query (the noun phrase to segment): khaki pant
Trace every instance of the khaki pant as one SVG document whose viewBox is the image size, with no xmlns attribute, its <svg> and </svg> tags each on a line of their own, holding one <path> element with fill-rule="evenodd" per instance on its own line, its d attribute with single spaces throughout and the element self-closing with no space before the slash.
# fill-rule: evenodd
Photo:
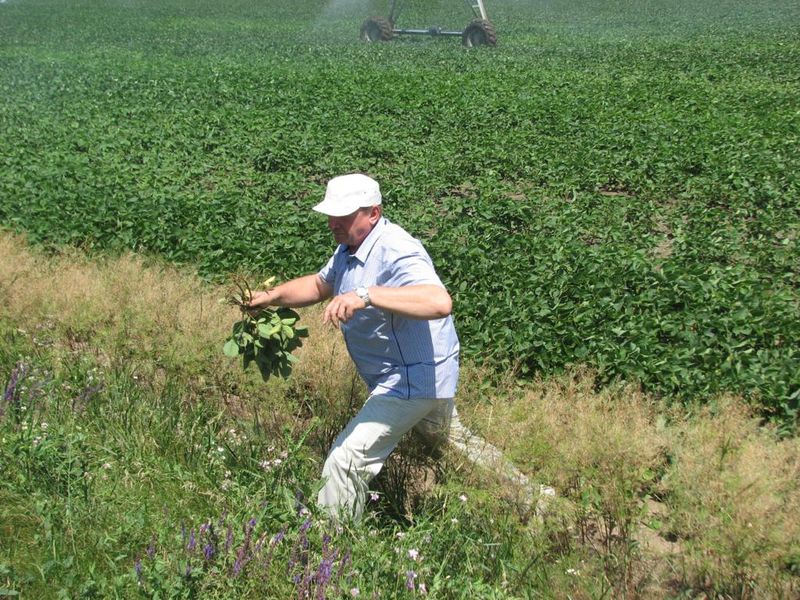
<svg viewBox="0 0 800 600">
<path fill-rule="evenodd" d="M 524 489 L 530 488 L 529 479 L 507 461 L 497 448 L 472 433 L 461 424 L 453 399 L 404 399 L 381 395 L 372 395 L 339 435 L 332 446 L 323 468 L 324 487 L 319 491 L 318 504 L 327 510 L 332 516 L 359 519 L 363 513 L 369 481 L 378 474 L 388 456 L 397 445 L 403 435 L 412 429 L 421 435 L 428 446 L 433 449 L 449 442 L 475 464 L 501 474 Z M 536 486 L 535 497 L 540 494 L 553 495 L 550 488 Z"/>
</svg>

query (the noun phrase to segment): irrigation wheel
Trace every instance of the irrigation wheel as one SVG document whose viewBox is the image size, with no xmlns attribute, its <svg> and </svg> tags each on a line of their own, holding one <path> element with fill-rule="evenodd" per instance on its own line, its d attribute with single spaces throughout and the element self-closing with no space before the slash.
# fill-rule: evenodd
<svg viewBox="0 0 800 600">
<path fill-rule="evenodd" d="M 390 21 L 382 17 L 370 17 L 363 22 L 360 31 L 360 37 L 362 41 L 369 42 L 373 42 L 390 41 L 393 37 L 393 27 Z"/>
<path fill-rule="evenodd" d="M 497 37 L 496 31 L 494 26 L 489 20 L 477 19 L 471 22 L 465 29 L 462 34 L 462 42 L 464 46 L 469 47 L 487 45 L 492 46 L 496 45 Z"/>
</svg>

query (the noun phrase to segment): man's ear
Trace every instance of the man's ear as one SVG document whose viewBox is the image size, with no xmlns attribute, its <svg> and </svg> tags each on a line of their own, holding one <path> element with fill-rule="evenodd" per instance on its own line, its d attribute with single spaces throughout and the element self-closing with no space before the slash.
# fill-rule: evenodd
<svg viewBox="0 0 800 600">
<path fill-rule="evenodd" d="M 376 224 L 382 215 L 382 209 L 381 205 L 375 205 L 370 208 L 369 220 L 372 225 Z"/>
</svg>

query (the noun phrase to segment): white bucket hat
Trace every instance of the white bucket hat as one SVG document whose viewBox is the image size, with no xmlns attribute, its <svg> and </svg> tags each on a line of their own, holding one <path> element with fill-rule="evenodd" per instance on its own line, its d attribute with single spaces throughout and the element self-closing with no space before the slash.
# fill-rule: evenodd
<svg viewBox="0 0 800 600">
<path fill-rule="evenodd" d="M 352 214 L 360 208 L 380 205 L 382 198 L 378 182 L 363 174 L 356 173 L 335 177 L 328 182 L 325 196 L 322 202 L 313 207 L 314 210 L 329 216 L 338 217 Z"/>
</svg>

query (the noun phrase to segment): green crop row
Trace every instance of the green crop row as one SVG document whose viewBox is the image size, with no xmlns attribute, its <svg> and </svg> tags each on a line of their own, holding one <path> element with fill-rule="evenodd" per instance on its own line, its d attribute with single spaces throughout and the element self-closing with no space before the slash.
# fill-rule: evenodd
<svg viewBox="0 0 800 600">
<path fill-rule="evenodd" d="M 652 391 L 690 399 L 728 391 L 746 395 L 789 423 L 796 417 L 800 393 L 800 267 L 798 189 L 800 132 L 799 11 L 796 3 L 736 0 L 699 6 L 691 2 L 532 3 L 508 0 L 486 3 L 500 34 L 497 48 L 467 50 L 451 39 L 405 38 L 387 44 L 361 45 L 356 38 L 361 18 L 388 12 L 388 3 L 301 1 L 284 8 L 247 2 L 69 3 L 9 0 L 0 9 L 0 223 L 45 244 L 71 244 L 105 252 L 132 249 L 188 264 L 213 279 L 234 271 L 296 275 L 317 270 L 333 249 L 323 219 L 309 211 L 330 176 L 351 171 L 366 171 L 382 182 L 388 215 L 424 240 L 455 299 L 457 324 L 466 356 L 529 372 L 554 372 L 573 362 L 591 364 L 605 381 L 620 377 L 640 380 Z M 402 17 L 406 26 L 463 26 L 470 16 L 458 2 L 410 3 Z"/>
</svg>

